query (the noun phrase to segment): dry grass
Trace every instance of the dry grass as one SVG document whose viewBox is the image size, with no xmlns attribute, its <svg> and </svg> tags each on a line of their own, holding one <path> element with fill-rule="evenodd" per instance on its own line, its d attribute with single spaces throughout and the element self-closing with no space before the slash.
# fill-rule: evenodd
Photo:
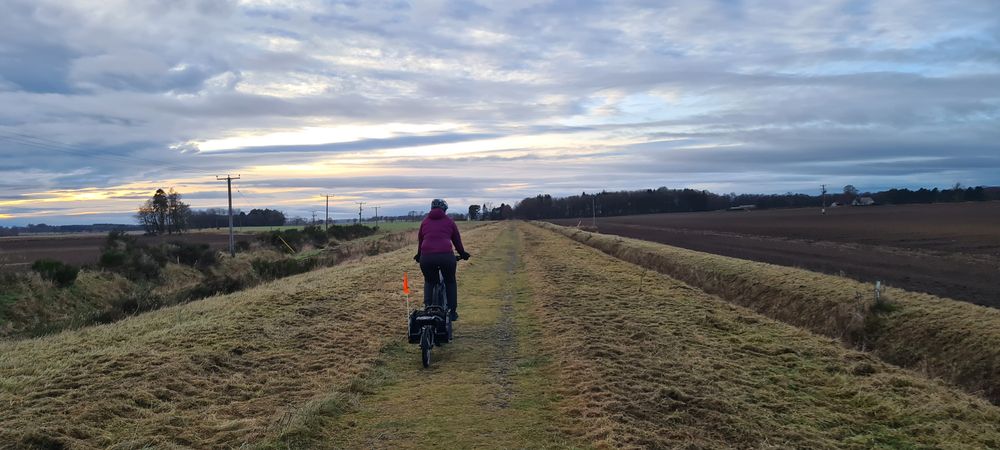
<svg viewBox="0 0 1000 450">
<path fill-rule="evenodd" d="M 64 330 L 119 320 L 128 315 L 186 302 L 212 295 L 218 295 L 252 287 L 271 279 L 271 275 L 257 273 L 252 262 L 259 260 L 275 262 L 289 257 L 270 248 L 255 248 L 250 251 L 241 252 L 232 257 L 222 252 L 218 253 L 218 263 L 208 268 L 204 273 L 191 267 L 168 262 L 161 270 L 157 279 L 150 281 L 131 281 L 114 272 L 90 269 L 82 269 L 77 280 L 70 288 L 59 289 L 33 272 L 9 274 L 0 274 L 0 338 L 21 338 L 49 334 Z M 318 266 L 332 266 L 395 250 L 416 244 L 416 231 L 382 233 L 323 249 L 297 255 L 298 259 L 315 258 Z"/>
<path fill-rule="evenodd" d="M 886 361 L 921 372 L 930 377 L 939 377 L 996 403 L 1000 402 L 1000 310 L 893 288 L 886 289 L 887 307 L 874 308 L 873 286 L 844 278 L 792 268 L 703 253 L 639 240 L 596 234 L 539 222 L 543 228 L 555 231 L 614 256 L 673 277 L 737 304 L 748 307 L 767 316 L 828 336 L 837 338 L 854 347 L 869 351 Z"/>
<path fill-rule="evenodd" d="M 456 341 L 433 351 L 434 363 L 430 369 L 420 367 L 418 346 L 402 343 L 388 347 L 382 354 L 382 363 L 347 392 L 330 393 L 328 402 L 316 407 L 296 420 L 303 425 L 294 427 L 268 448 L 433 448 L 440 445 L 449 448 L 566 448 L 572 442 L 558 430 L 560 420 L 554 408 L 552 380 L 547 371 L 549 365 L 537 357 L 537 324 L 529 312 L 531 296 L 526 289 L 526 276 L 519 262 L 520 245 L 513 227 L 505 227 L 494 239 L 469 242 L 477 256 L 459 266 L 459 291 L 461 320 L 455 324 Z M 414 290 L 420 293 L 420 277 L 413 276 Z"/>
<path fill-rule="evenodd" d="M 330 404 L 326 394 L 346 385 L 370 368 L 387 342 L 399 340 L 402 311 L 399 287 L 402 268 L 412 266 L 409 250 L 366 258 L 363 264 L 350 264 L 291 277 L 241 292 L 154 311 L 111 324 L 85 328 L 36 339 L 0 342 L 0 428 L 0 447 L 134 448 L 179 446 L 201 448 L 237 447 L 281 434 L 306 409 Z M 471 232 L 469 240 L 479 239 Z"/>
<path fill-rule="evenodd" d="M 74 284 L 66 288 L 58 288 L 50 281 L 42 279 L 37 273 L 31 272 L 8 275 L 0 288 L 0 338 L 45 333 L 64 328 L 87 323 L 93 315 L 108 305 L 108 300 L 125 297 L 133 287 L 132 283 L 120 275 L 99 271 L 81 270 Z"/>
<path fill-rule="evenodd" d="M 1000 409 L 983 400 L 884 363 L 867 354 L 841 347 L 837 342 L 764 317 L 678 282 L 536 227 L 522 226 L 525 237 L 525 260 L 544 332 L 542 345 L 559 370 L 563 412 L 577 421 L 576 431 L 602 448 L 993 448 L 1000 446 Z"/>
</svg>

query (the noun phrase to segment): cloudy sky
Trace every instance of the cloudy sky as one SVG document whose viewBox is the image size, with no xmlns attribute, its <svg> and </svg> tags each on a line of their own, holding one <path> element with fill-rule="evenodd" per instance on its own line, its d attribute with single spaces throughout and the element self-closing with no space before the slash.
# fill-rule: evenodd
<svg viewBox="0 0 1000 450">
<path fill-rule="evenodd" d="M 1000 185 L 1000 2 L 993 0 L 814 0 L 621 1 L 617 2 L 507 0 L 494 2 L 451 1 L 91 0 L 1 0 L 0 19 L 0 224 L 123 222 L 156 187 L 175 187 L 195 208 L 224 206 L 225 186 L 215 175 L 241 174 L 234 197 L 237 208 L 276 207 L 304 217 L 323 209 L 322 194 L 332 194 L 335 218 L 356 214 L 355 201 L 366 201 L 391 214 L 423 209 L 432 197 L 445 197 L 458 210 L 472 203 L 512 201 L 535 194 L 665 186 L 702 188 L 720 192 L 816 192 L 820 184 L 875 190 L 891 186 Z"/>
</svg>

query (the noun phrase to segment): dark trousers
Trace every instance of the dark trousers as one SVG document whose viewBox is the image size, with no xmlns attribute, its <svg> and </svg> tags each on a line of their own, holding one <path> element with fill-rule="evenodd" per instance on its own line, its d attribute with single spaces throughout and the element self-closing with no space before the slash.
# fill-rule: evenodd
<svg viewBox="0 0 1000 450">
<path fill-rule="evenodd" d="M 439 281 L 439 270 L 443 277 L 446 289 L 448 308 L 451 310 L 457 310 L 457 290 L 456 269 L 457 263 L 455 255 L 451 253 L 433 253 L 431 254 L 422 254 L 420 260 L 420 267 L 424 277 L 424 302 L 425 306 L 430 304 L 433 288 Z"/>
</svg>

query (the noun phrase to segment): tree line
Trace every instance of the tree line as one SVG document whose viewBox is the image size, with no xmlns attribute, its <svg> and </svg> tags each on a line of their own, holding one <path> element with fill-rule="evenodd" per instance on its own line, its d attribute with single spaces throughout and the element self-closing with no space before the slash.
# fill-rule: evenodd
<svg viewBox="0 0 1000 450">
<path fill-rule="evenodd" d="M 234 210 L 234 226 L 251 226 L 255 227 L 268 226 L 283 226 L 288 222 L 286 216 L 280 211 L 266 208 L 264 209 L 253 209 L 248 212 L 240 210 Z M 192 212 L 190 219 L 191 228 L 201 229 L 208 228 L 219 228 L 228 227 L 228 210 L 220 208 L 211 208 Z"/>
<path fill-rule="evenodd" d="M 228 227 L 229 221 L 228 209 L 212 208 L 193 212 L 189 206 L 183 202 L 181 194 L 172 188 L 167 191 L 158 188 L 151 198 L 145 201 L 139 208 L 135 216 L 138 223 L 147 234 L 155 235 L 181 233 L 191 228 L 199 229 Z M 282 212 L 270 209 L 253 209 L 248 212 L 240 211 L 234 211 L 234 226 L 281 226 L 286 224 L 286 217 Z"/>
<path fill-rule="evenodd" d="M 758 209 L 808 207 L 834 203 L 847 204 L 863 197 L 871 197 L 876 204 L 898 204 L 1000 200 L 1000 188 L 966 187 L 957 184 L 950 189 L 892 189 L 876 192 L 859 192 L 851 185 L 845 186 L 843 192 L 823 195 L 811 195 L 798 193 L 772 194 L 717 194 L 706 190 L 657 188 L 652 189 L 589 193 L 564 197 L 553 197 L 547 194 L 525 198 L 515 205 L 512 212 L 513 216 L 525 220 L 589 217 L 593 215 L 610 216 L 675 212 L 693 212 L 717 210 L 746 205 L 753 205 Z"/>
<path fill-rule="evenodd" d="M 510 205 L 502 203 L 498 206 L 494 206 L 490 203 L 485 203 L 481 205 L 474 204 L 469 206 L 467 216 L 468 220 L 478 221 L 491 220 L 509 220 L 514 218 L 514 208 Z"/>
</svg>

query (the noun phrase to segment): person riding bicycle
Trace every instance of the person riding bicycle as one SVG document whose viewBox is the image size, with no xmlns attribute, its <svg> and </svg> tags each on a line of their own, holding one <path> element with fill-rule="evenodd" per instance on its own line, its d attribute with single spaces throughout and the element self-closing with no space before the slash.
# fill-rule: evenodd
<svg viewBox="0 0 1000 450">
<path fill-rule="evenodd" d="M 439 271 L 443 275 L 451 321 L 458 320 L 457 307 L 457 290 L 456 269 L 457 264 L 452 245 L 462 259 L 467 260 L 472 256 L 464 250 L 458 226 L 446 213 L 448 205 L 444 199 L 434 199 L 431 204 L 431 210 L 421 223 L 418 235 L 418 251 L 414 258 L 419 264 L 425 280 L 424 287 L 424 305 L 430 304 L 433 288 L 439 281 Z"/>
</svg>

